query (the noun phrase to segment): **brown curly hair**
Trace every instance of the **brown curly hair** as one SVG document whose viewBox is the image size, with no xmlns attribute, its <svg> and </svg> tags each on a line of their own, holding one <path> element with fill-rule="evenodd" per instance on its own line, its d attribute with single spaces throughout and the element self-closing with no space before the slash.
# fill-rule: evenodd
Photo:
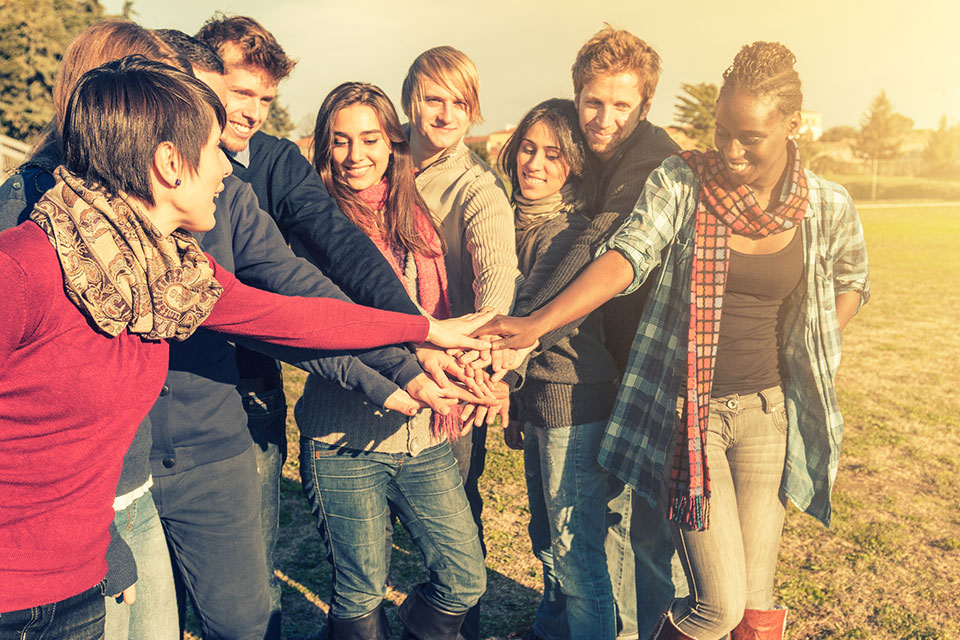
<svg viewBox="0 0 960 640">
<path fill-rule="evenodd" d="M 797 58 L 787 47 L 778 42 L 767 42 L 759 41 L 742 47 L 735 57 L 733 64 L 723 73 L 723 84 L 719 93 L 739 91 L 755 95 L 769 96 L 775 99 L 779 111 L 785 115 L 793 114 L 801 109 L 802 103 L 801 81 L 794 67 Z"/>
<path fill-rule="evenodd" d="M 644 114 L 649 107 L 657 86 L 661 70 L 660 57 L 655 50 L 644 41 L 626 30 L 617 29 L 606 23 L 604 28 L 592 36 L 581 48 L 571 69 L 575 95 L 579 96 L 583 88 L 599 76 L 614 75 L 625 72 L 632 72 L 638 77 L 642 96 L 644 101 Z"/>
<path fill-rule="evenodd" d="M 211 47 L 224 57 L 223 47 L 228 44 L 235 44 L 241 55 L 241 64 L 261 69 L 269 75 L 277 84 L 291 73 L 297 61 L 288 56 L 272 34 L 253 18 L 242 16 L 226 16 L 218 12 L 203 25 L 195 37 Z"/>
</svg>

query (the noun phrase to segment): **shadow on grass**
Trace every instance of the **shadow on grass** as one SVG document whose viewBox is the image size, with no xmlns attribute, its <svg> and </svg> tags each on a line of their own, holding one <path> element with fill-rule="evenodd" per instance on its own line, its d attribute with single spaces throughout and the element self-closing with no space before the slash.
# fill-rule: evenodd
<svg viewBox="0 0 960 640">
<path fill-rule="evenodd" d="M 331 570 L 326 560 L 309 506 L 302 494 L 300 484 L 287 478 L 281 478 L 281 495 L 280 534 L 275 558 L 277 574 L 282 583 L 283 635 L 311 633 L 319 628 L 328 611 L 331 588 Z M 534 610 L 540 597 L 539 591 L 521 584 L 488 567 L 487 572 L 487 592 L 481 604 L 481 635 L 485 638 L 501 637 L 530 626 Z M 414 586 L 428 579 L 421 553 L 401 524 L 395 530 L 390 575 L 387 582 L 386 612 L 395 633 L 399 633 L 400 626 L 396 609 Z"/>
</svg>

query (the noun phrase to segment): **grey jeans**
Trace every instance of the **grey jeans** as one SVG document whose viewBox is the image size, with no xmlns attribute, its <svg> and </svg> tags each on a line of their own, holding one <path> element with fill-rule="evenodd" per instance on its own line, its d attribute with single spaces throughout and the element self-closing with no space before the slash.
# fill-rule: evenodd
<svg viewBox="0 0 960 640">
<path fill-rule="evenodd" d="M 671 522 L 671 529 L 690 587 L 690 596 L 675 600 L 671 608 L 676 626 L 686 634 L 702 640 L 721 638 L 739 623 L 746 608 L 766 610 L 774 607 L 774 577 L 785 510 L 785 499 L 780 489 L 785 460 L 787 421 L 782 390 L 776 386 L 751 395 L 731 395 L 711 399 L 708 429 L 705 446 L 711 482 L 709 527 L 703 532 Z M 669 460 L 664 467 L 664 495 L 672 466 Z"/>
</svg>

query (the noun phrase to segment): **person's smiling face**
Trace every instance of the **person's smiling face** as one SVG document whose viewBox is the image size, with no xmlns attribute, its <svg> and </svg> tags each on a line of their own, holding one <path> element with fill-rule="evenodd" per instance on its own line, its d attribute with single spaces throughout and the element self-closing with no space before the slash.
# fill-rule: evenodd
<svg viewBox="0 0 960 640">
<path fill-rule="evenodd" d="M 236 46 L 229 43 L 223 46 L 223 58 L 227 71 L 223 77 L 226 85 L 225 108 L 227 116 L 227 122 L 220 142 L 228 151 L 237 152 L 246 148 L 250 139 L 262 126 L 268 115 L 270 107 L 277 94 L 277 82 L 264 70 L 243 64 L 239 51 L 232 51 Z"/>
<path fill-rule="evenodd" d="M 570 173 L 569 165 L 563 155 L 553 130 L 541 119 L 530 126 L 524 134 L 517 153 L 517 177 L 521 192 L 526 199 L 535 200 L 555 194 L 563 187 Z"/>
<path fill-rule="evenodd" d="M 195 171 L 185 170 L 180 177 L 180 183 L 174 190 L 174 205 L 181 213 L 182 222 L 180 228 L 189 231 L 208 231 L 215 226 L 215 199 L 224 188 L 223 179 L 232 172 L 232 165 L 220 147 L 221 130 L 215 120 L 209 136 L 201 150 L 198 164 Z"/>
<path fill-rule="evenodd" d="M 342 177 L 348 186 L 355 191 L 360 191 L 380 182 L 388 167 L 392 151 L 390 143 L 373 108 L 363 104 L 354 104 L 338 110 L 332 122 L 332 146 L 331 155 L 335 172 Z"/>
<path fill-rule="evenodd" d="M 622 143 L 632 134 L 639 122 L 645 118 L 649 103 L 643 96 L 640 80 L 636 73 L 629 71 L 596 77 L 584 86 L 576 97 L 576 104 L 579 117 L 579 123 L 588 147 L 602 161 L 608 160 Z"/>
<path fill-rule="evenodd" d="M 800 112 L 786 116 L 778 109 L 775 98 L 738 91 L 722 92 L 718 100 L 715 135 L 715 144 L 724 161 L 728 173 L 736 183 L 749 185 L 757 191 L 765 192 L 775 186 L 787 165 L 787 140 L 798 132 L 800 124 Z"/>
<path fill-rule="evenodd" d="M 469 106 L 464 97 L 424 76 L 420 79 L 419 96 L 411 123 L 411 134 L 418 137 L 421 144 L 430 154 L 444 151 L 457 143 L 466 135 L 470 122 Z"/>
</svg>

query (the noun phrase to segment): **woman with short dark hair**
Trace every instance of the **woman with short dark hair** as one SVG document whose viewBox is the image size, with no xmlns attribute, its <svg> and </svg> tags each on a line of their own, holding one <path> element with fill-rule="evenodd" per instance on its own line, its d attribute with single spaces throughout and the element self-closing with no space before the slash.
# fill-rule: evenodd
<svg viewBox="0 0 960 640">
<path fill-rule="evenodd" d="M 457 321 L 444 325 L 425 317 L 390 313 L 323 298 L 286 298 L 246 287 L 204 254 L 188 231 L 212 229 L 214 201 L 231 166 L 218 146 L 225 115 L 219 99 L 201 82 L 171 67 L 134 55 L 86 73 L 78 82 L 66 108 L 63 135 L 66 164 L 55 171 L 56 184 L 37 202 L 29 221 L 0 234 L 0 359 L 5 363 L 0 375 L 0 579 L 0 635 L 19 634 L 26 629 L 51 638 L 98 638 L 102 636 L 108 530 L 113 517 L 112 503 L 124 451 L 160 391 L 167 369 L 167 339 L 183 340 L 200 327 L 309 349 L 364 348 L 397 342 L 432 340 L 453 346 L 466 340 L 456 334 L 472 327 Z"/>
<path fill-rule="evenodd" d="M 850 195 L 841 187 L 803 169 L 795 140 L 800 130 L 801 89 L 793 54 L 780 43 L 759 42 L 743 47 L 725 74 L 717 105 L 715 151 L 685 152 L 668 159 L 651 175 L 631 217 L 600 250 L 601 255 L 562 294 L 528 318 L 499 320 L 481 330 L 513 336 L 505 345 L 527 346 L 545 332 L 587 312 L 617 294 L 634 290 L 657 265 L 662 265 L 657 286 L 644 307 L 630 359 L 599 456 L 600 463 L 651 502 L 666 509 L 690 586 L 690 597 L 673 601 L 653 637 L 711 640 L 730 634 L 733 639 L 780 639 L 785 625 L 785 609 L 776 608 L 772 589 L 786 499 L 827 524 L 830 517 L 830 494 L 837 467 L 843 425 L 833 380 L 840 360 L 840 332 L 869 296 L 868 266 L 862 228 Z"/>
</svg>

